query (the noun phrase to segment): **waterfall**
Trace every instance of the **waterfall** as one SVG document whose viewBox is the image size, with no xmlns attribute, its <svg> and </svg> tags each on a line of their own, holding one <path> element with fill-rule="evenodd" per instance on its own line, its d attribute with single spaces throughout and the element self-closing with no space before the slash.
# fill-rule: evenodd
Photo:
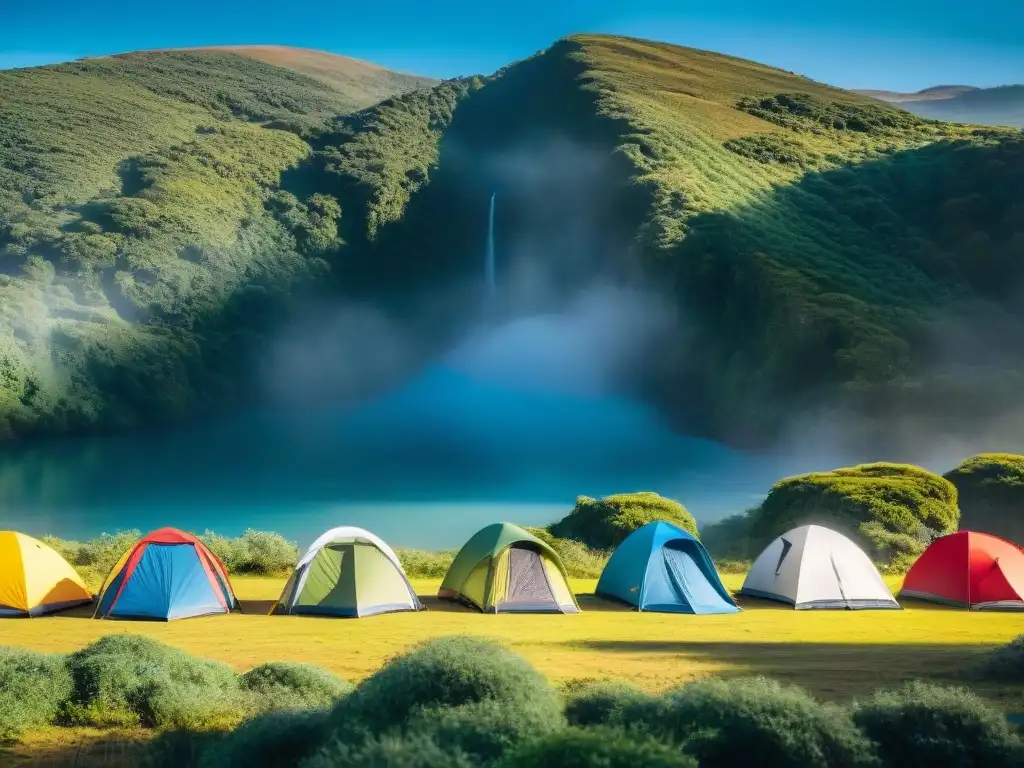
<svg viewBox="0 0 1024 768">
<path fill-rule="evenodd" d="M 494 230 L 495 208 L 495 199 L 496 193 L 491 193 L 488 223 L 488 230 L 485 263 L 486 297 L 489 300 L 493 299 L 496 290 L 495 269 L 495 245 Z"/>
</svg>

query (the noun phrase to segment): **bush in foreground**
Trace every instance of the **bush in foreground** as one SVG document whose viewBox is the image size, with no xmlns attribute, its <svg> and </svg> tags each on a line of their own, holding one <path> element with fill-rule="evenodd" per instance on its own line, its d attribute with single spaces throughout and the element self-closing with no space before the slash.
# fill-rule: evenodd
<svg viewBox="0 0 1024 768">
<path fill-rule="evenodd" d="M 561 701 L 546 679 L 522 658 L 495 642 L 471 637 L 453 636 L 425 642 L 406 654 L 391 659 L 375 674 L 363 682 L 335 708 L 335 719 L 340 722 L 358 722 L 374 733 L 379 733 L 390 727 L 405 725 L 413 714 L 422 709 L 459 706 L 482 701 L 501 701 L 512 707 L 529 704 L 545 708 L 555 720 L 561 719 Z"/>
<path fill-rule="evenodd" d="M 218 662 L 194 658 L 188 654 L 148 638 L 125 634 L 105 637 L 68 657 L 67 665 L 73 682 L 72 696 L 66 707 L 66 716 L 72 724 L 123 727 L 138 726 L 160 728 L 190 727 L 199 728 L 236 720 L 244 714 L 247 704 L 233 671 L 227 666 Z"/>
<path fill-rule="evenodd" d="M 572 726 L 623 725 L 626 717 L 643 707 L 652 705 L 656 701 L 654 697 L 627 684 L 616 681 L 589 681 L 581 685 L 573 686 L 566 692 L 565 714 L 567 722 Z"/>
<path fill-rule="evenodd" d="M 876 765 L 872 746 L 857 730 L 846 711 L 817 701 L 798 687 L 786 687 L 766 678 L 724 680 L 711 678 L 687 684 L 668 694 L 654 721 L 642 724 L 652 733 L 685 745 L 686 751 L 695 756 L 702 768 L 728 768 L 749 763 L 750 757 L 756 755 L 758 765 L 767 768 L 850 768 Z"/>
<path fill-rule="evenodd" d="M 500 768 L 539 768 L 543 766 L 558 766 L 562 768 L 697 768 L 697 762 L 691 757 L 680 752 L 678 748 L 662 743 L 644 735 L 629 734 L 609 729 L 589 729 L 570 728 L 533 740 L 509 754 L 500 764 Z"/>
<path fill-rule="evenodd" d="M 0 743 L 18 738 L 24 731 L 54 722 L 62 705 L 71 695 L 71 680 L 65 665 L 65 658 L 61 655 L 40 653 L 13 648 L 0 647 Z"/>
<path fill-rule="evenodd" d="M 300 764 L 300 768 L 337 768 L 342 765 L 348 768 L 477 768 L 478 764 L 463 754 L 444 749 L 425 736 L 414 734 L 401 736 L 392 734 L 377 738 L 372 737 L 361 743 L 354 745 L 335 740 Z"/>
<path fill-rule="evenodd" d="M 255 708 L 263 711 L 314 708 L 328 708 L 354 688 L 351 684 L 336 674 L 317 666 L 298 663 L 270 662 L 255 667 L 239 677 L 239 683 L 242 689 L 252 694 Z"/>
<path fill-rule="evenodd" d="M 512 702 L 492 699 L 470 703 L 459 706 L 424 709 L 411 718 L 406 727 L 406 733 L 425 735 L 445 751 L 469 756 L 478 765 L 490 765 L 516 746 L 539 736 L 561 729 L 566 724 L 560 712 L 551 709 L 550 702 L 543 699 Z"/>
<path fill-rule="evenodd" d="M 229 734 L 214 742 L 205 749 L 198 764 L 202 768 L 275 768 L 279 766 L 297 765 L 302 759 L 315 753 L 324 743 L 328 733 L 329 711 L 314 709 L 305 711 L 283 711 L 261 715 L 244 722 Z"/>
<path fill-rule="evenodd" d="M 228 736 L 223 730 L 199 730 L 187 728 L 174 728 L 157 733 L 145 746 L 138 757 L 137 765 L 143 768 L 196 768 L 207 753 Z"/>
<path fill-rule="evenodd" d="M 866 701 L 854 704 L 853 721 L 878 747 L 879 754 L 886 764 L 906 768 L 939 768 L 961 766 L 984 766 L 988 768 L 1010 768 L 1024 765 L 1024 745 L 1010 730 L 1004 716 L 964 689 L 943 687 L 916 681 L 894 691 L 880 692 Z"/>
<path fill-rule="evenodd" d="M 983 672 L 984 676 L 1001 682 L 1024 683 L 1024 634 L 1018 636 L 1006 645 L 992 651 L 984 663 Z"/>
<path fill-rule="evenodd" d="M 579 541 L 591 549 L 612 550 L 635 530 L 652 521 L 663 520 L 672 523 L 697 537 L 697 528 L 695 520 L 682 504 L 651 492 L 611 495 L 598 500 L 583 496 L 578 497 L 574 509 L 563 519 L 549 526 L 548 530 L 555 537 Z"/>
</svg>

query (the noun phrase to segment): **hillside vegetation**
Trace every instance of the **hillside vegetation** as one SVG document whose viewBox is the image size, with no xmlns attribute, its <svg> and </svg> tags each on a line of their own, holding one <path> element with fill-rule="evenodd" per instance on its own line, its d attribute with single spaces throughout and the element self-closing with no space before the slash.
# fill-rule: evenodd
<svg viewBox="0 0 1024 768">
<path fill-rule="evenodd" d="M 289 309 L 285 296 L 304 287 L 377 304 L 422 336 L 423 355 L 445 346 L 479 310 L 480 262 L 490 196 L 496 191 L 500 297 L 509 313 L 551 309 L 594 281 L 628 282 L 652 290 L 680 309 L 679 325 L 657 340 L 658 353 L 622 379 L 689 430 L 741 445 L 761 445 L 787 432 L 797 415 L 844 415 L 842 439 L 893 443 L 920 427 L 961 434 L 1013 424 L 1024 411 L 1019 292 L 1024 261 L 1024 139 L 1019 132 L 932 123 L 889 105 L 752 62 L 648 41 L 587 35 L 567 39 L 492 76 L 447 82 L 347 115 L 347 97 L 322 80 L 227 53 L 168 53 L 131 56 L 2 74 L 0 246 L 4 251 L 4 321 L 10 328 L 2 388 L 8 435 L 137 424 L 184 417 L 256 396 L 252 374 Z"/>
<path fill-rule="evenodd" d="M 613 550 L 634 531 L 651 522 L 660 521 L 669 522 L 697 537 L 697 526 L 693 517 L 683 505 L 676 501 L 651 492 L 612 494 L 599 500 L 584 496 L 578 497 L 573 510 L 565 517 L 549 526 L 548 530 L 553 537 L 578 541 L 595 550 Z"/>
<path fill-rule="evenodd" d="M 299 72 L 329 85 L 347 97 L 353 108 L 365 108 L 396 94 L 417 90 L 437 84 L 437 79 L 397 72 L 372 63 L 348 57 L 315 50 L 282 46 L 237 45 L 233 46 L 217 46 L 181 50 L 192 52 L 220 52 L 234 54 Z"/>
<path fill-rule="evenodd" d="M 322 255 L 337 238 L 338 203 L 327 197 L 272 197 L 286 171 L 312 152 L 300 135 L 329 118 L 366 103 L 305 75 L 231 54 L 173 52 L 128 55 L 0 73 L 0 371 L 0 436 L 129 426 L 183 418 L 245 394 L 247 366 L 263 343 L 261 332 L 274 323 L 289 289 L 323 275 L 329 268 Z"/>
<path fill-rule="evenodd" d="M 957 530 L 960 514 L 957 504 L 957 490 L 949 481 L 917 466 L 877 463 L 785 478 L 774 485 L 766 498 L 758 507 L 706 527 L 701 539 L 716 558 L 753 559 L 776 537 L 795 527 L 810 524 L 822 525 L 846 534 L 864 549 L 875 562 L 894 573 L 904 573 L 935 538 Z"/>
<path fill-rule="evenodd" d="M 987 532 L 1004 538 L 1024 547 L 1024 456 L 1012 454 L 999 454 L 991 453 L 974 456 L 946 474 L 944 478 L 956 485 L 961 513 L 960 529 Z"/>
</svg>

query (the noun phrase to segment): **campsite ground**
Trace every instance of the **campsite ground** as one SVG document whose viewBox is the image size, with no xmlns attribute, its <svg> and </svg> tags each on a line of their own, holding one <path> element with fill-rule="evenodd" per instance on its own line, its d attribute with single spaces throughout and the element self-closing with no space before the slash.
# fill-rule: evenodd
<svg viewBox="0 0 1024 768">
<path fill-rule="evenodd" d="M 73 651 L 104 635 L 127 632 L 147 635 L 201 656 L 221 660 L 242 671 L 267 660 L 299 661 L 321 665 L 355 682 L 371 673 L 391 656 L 420 641 L 441 635 L 466 634 L 493 637 L 517 652 L 556 682 L 582 678 L 616 678 L 656 691 L 703 674 L 747 675 L 762 674 L 805 687 L 821 698 L 843 701 L 914 677 L 956 684 L 986 650 L 1007 642 L 1022 631 L 1019 613 L 977 613 L 917 603 L 901 611 L 799 612 L 761 600 L 742 600 L 742 614 L 700 617 L 636 612 L 593 598 L 594 580 L 573 581 L 584 613 L 572 616 L 530 615 L 484 615 L 425 596 L 426 613 L 385 615 L 357 621 L 265 615 L 284 583 L 277 579 L 235 578 L 234 582 L 243 613 L 168 623 L 92 621 L 87 610 L 52 617 L 3 623 L 2 644 L 44 651 Z M 121 765 L 127 742 L 139 740 L 140 734 L 114 734 L 78 729 L 46 729 L 6 752 L 0 747 L 0 762 L 61 752 L 91 744 L 95 760 L 76 764 Z M 1009 712 L 1024 712 L 1024 686 L 976 685 L 970 686 Z M 438 581 L 413 580 L 419 595 L 435 595 Z M 739 589 L 743 575 L 724 575 L 727 588 Z M 899 589 L 898 576 L 889 586 Z"/>
</svg>

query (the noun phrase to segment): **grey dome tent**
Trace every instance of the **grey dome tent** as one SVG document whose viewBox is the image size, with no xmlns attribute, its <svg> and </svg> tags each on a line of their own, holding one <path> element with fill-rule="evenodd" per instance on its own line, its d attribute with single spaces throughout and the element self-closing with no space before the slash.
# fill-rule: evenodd
<svg viewBox="0 0 1024 768">
<path fill-rule="evenodd" d="M 752 565 L 739 594 L 789 603 L 797 609 L 900 609 L 899 605 L 868 557 L 856 544 L 842 534 L 821 526 L 807 525 L 787 531 L 769 544 Z"/>
</svg>

